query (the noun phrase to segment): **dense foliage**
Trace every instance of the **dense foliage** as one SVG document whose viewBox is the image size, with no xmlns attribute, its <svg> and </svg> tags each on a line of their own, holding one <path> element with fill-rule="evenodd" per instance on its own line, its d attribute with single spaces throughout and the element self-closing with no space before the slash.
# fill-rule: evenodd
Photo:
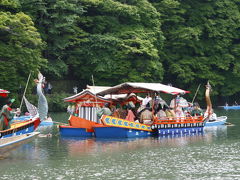
<svg viewBox="0 0 240 180">
<path fill-rule="evenodd" d="M 0 76 L 1 76 L 0 80 L 1 88 L 5 88 L 11 91 L 17 90 L 21 84 L 25 84 L 27 78 L 30 71 L 35 72 L 35 73 L 43 66 L 46 61 L 42 56 L 42 52 L 44 45 L 39 33 L 37 31 L 31 18 L 27 15 L 19 11 L 20 5 L 18 1 L 4 0 L 0 2 Z"/>
<path fill-rule="evenodd" d="M 14 89 L 27 75 L 30 70 L 35 71 L 39 69 L 50 79 L 74 79 L 86 84 L 92 84 L 91 79 L 92 74 L 97 85 L 115 85 L 124 81 L 151 82 L 162 82 L 166 84 L 170 83 L 178 87 L 189 90 L 194 92 L 199 84 L 204 85 L 209 79 L 214 88 L 214 94 L 220 96 L 230 96 L 240 93 L 240 60 L 240 39 L 240 3 L 236 0 L 141 0 L 18 0 L 0 0 L 0 53 L 1 83 L 8 89 Z M 44 66 L 44 59 L 48 60 L 48 64 Z"/>
</svg>

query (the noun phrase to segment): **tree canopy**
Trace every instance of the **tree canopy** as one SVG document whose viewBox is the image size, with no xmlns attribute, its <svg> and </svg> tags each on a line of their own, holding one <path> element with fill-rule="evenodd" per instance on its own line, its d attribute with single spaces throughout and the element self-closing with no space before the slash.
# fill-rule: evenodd
<svg viewBox="0 0 240 180">
<path fill-rule="evenodd" d="M 31 71 L 36 73 L 44 64 L 46 61 L 42 56 L 42 51 L 44 48 L 44 44 L 37 30 L 34 26 L 32 19 L 27 15 L 22 12 L 19 12 L 20 4 L 16 1 L 6 1 L 1 1 L 0 10 L 1 8 L 0 15 L 0 75 L 1 77 L 0 82 L 2 87 L 13 91 L 18 89 L 21 84 L 25 83 L 28 75 Z"/>
<path fill-rule="evenodd" d="M 11 88 L 18 84 L 17 78 L 24 78 L 21 73 L 25 74 L 31 70 L 41 69 L 51 79 L 74 79 L 86 84 L 91 82 L 91 75 L 95 77 L 95 83 L 99 85 L 115 85 L 126 81 L 145 82 L 162 82 L 166 84 L 170 83 L 178 87 L 192 91 L 196 90 L 198 84 L 204 84 L 209 80 L 215 89 L 214 94 L 220 96 L 229 96 L 240 93 L 239 73 L 240 69 L 240 46 L 239 37 L 240 5 L 237 0 L 206 0 L 200 1 L 194 0 L 73 0 L 1 0 L 0 5 L 1 10 L 0 29 L 1 63 L 4 63 L 2 74 L 2 83 L 11 80 Z M 46 59 L 48 64 L 43 66 Z M 6 63 L 6 59 L 12 60 Z"/>
</svg>

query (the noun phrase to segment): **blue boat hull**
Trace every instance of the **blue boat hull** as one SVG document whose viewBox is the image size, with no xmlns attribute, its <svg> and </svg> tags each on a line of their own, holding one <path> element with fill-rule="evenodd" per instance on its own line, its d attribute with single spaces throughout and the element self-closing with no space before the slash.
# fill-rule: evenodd
<svg viewBox="0 0 240 180">
<path fill-rule="evenodd" d="M 59 126 L 59 131 L 61 136 L 70 137 L 90 137 L 94 136 L 94 133 L 92 132 L 87 132 L 87 129 L 85 128 L 77 128 L 69 126 Z"/>
<path fill-rule="evenodd" d="M 224 106 L 222 107 L 226 110 L 232 109 L 235 110 L 239 110 L 240 108 L 240 106 Z"/>
<path fill-rule="evenodd" d="M 39 118 L 32 121 L 27 121 L 22 125 L 16 128 L 6 130 L 2 131 L 0 131 L 0 139 L 3 138 L 5 138 L 13 136 L 25 134 L 29 133 L 34 132 L 37 127 L 38 127 L 40 123 L 40 119 Z"/>
<path fill-rule="evenodd" d="M 140 130 L 134 129 L 125 128 L 117 127 L 94 127 L 95 135 L 98 138 L 127 138 L 144 137 L 148 137 L 153 135 L 153 132 Z"/>
<path fill-rule="evenodd" d="M 170 135 L 175 135 L 190 134 L 199 134 L 203 133 L 203 127 L 188 127 L 184 128 L 175 128 L 161 129 L 157 129 L 157 133 L 159 136 Z"/>
</svg>

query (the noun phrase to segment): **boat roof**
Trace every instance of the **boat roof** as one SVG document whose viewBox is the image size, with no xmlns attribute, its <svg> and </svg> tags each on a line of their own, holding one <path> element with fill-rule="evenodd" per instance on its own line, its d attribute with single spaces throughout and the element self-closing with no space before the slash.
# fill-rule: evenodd
<svg viewBox="0 0 240 180">
<path fill-rule="evenodd" d="M 100 102 L 98 101 L 103 102 L 109 102 L 109 100 L 105 98 L 100 96 L 96 96 L 96 94 L 95 94 L 91 91 L 88 89 L 86 89 L 84 90 L 79 93 L 69 97 L 65 98 L 64 99 L 65 102 L 78 102 L 82 101 L 82 102 L 91 100 L 95 102 L 97 101 Z"/>
<path fill-rule="evenodd" d="M 92 104 L 108 102 L 115 101 L 120 101 L 133 100 L 139 102 L 141 102 L 143 98 L 140 97 L 133 93 L 127 94 L 118 94 L 116 95 L 108 94 L 104 96 L 96 95 L 96 91 L 97 93 L 110 88 L 112 87 L 100 86 L 87 86 L 87 89 L 85 89 L 82 91 L 76 94 L 69 97 L 64 98 L 64 101 L 67 102 L 71 102 L 76 103 L 83 102 L 92 103 Z"/>
<path fill-rule="evenodd" d="M 174 87 L 167 85 L 166 85 L 159 83 L 143 83 L 131 82 L 127 82 L 115 86 L 113 87 L 109 87 L 109 88 L 97 93 L 97 95 L 99 95 L 103 96 L 109 94 L 123 94 L 136 93 L 140 93 L 157 92 L 161 92 L 174 95 L 181 94 L 189 93 L 189 91 L 184 90 Z"/>
<path fill-rule="evenodd" d="M 87 85 L 87 89 L 93 93 L 94 94 L 96 94 L 107 89 L 112 88 L 109 86 L 93 86 Z"/>
</svg>

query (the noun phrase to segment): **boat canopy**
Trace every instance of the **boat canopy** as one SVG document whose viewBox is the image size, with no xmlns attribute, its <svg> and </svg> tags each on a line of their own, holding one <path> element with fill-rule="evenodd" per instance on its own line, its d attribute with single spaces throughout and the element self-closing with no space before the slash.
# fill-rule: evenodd
<svg viewBox="0 0 240 180">
<path fill-rule="evenodd" d="M 109 94 L 122 94 L 139 93 L 158 92 L 163 92 L 165 93 L 174 95 L 181 94 L 189 93 L 189 91 L 187 91 L 174 87 L 166 85 L 159 83 L 134 83 L 126 82 L 128 83 L 123 83 L 109 88 L 97 93 L 97 95 L 101 95 L 101 96 Z"/>
<path fill-rule="evenodd" d="M 79 93 L 69 97 L 64 98 L 65 103 L 66 102 L 70 102 L 74 103 L 81 104 L 81 106 L 96 106 L 96 104 L 99 104 L 99 106 L 103 106 L 104 103 L 117 102 L 130 101 L 137 102 L 141 102 L 143 98 L 140 97 L 133 93 L 129 94 L 108 95 L 106 95 L 104 97 L 94 94 L 92 88 L 94 88 L 95 87 L 91 86 L 91 89 L 86 89 Z M 95 90 L 100 92 L 98 87 L 100 87 L 99 85 Z M 101 89 L 105 89 L 107 88 L 103 88 Z"/>
<path fill-rule="evenodd" d="M 81 92 L 72 96 L 65 98 L 64 99 L 65 102 L 71 102 L 78 103 L 82 102 L 83 104 L 87 103 L 89 107 L 90 105 L 88 104 L 97 104 L 101 103 L 100 104 L 108 102 L 110 102 L 109 100 L 100 96 L 97 96 L 89 90 L 87 89 L 86 89 Z"/>
<path fill-rule="evenodd" d="M 93 86 L 87 85 L 87 89 L 93 93 L 94 94 L 96 94 L 104 90 L 111 88 L 110 86 Z"/>
<path fill-rule="evenodd" d="M 9 91 L 2 89 L 0 89 L 0 96 L 4 97 L 8 97 L 7 96 L 9 92 Z"/>
</svg>

